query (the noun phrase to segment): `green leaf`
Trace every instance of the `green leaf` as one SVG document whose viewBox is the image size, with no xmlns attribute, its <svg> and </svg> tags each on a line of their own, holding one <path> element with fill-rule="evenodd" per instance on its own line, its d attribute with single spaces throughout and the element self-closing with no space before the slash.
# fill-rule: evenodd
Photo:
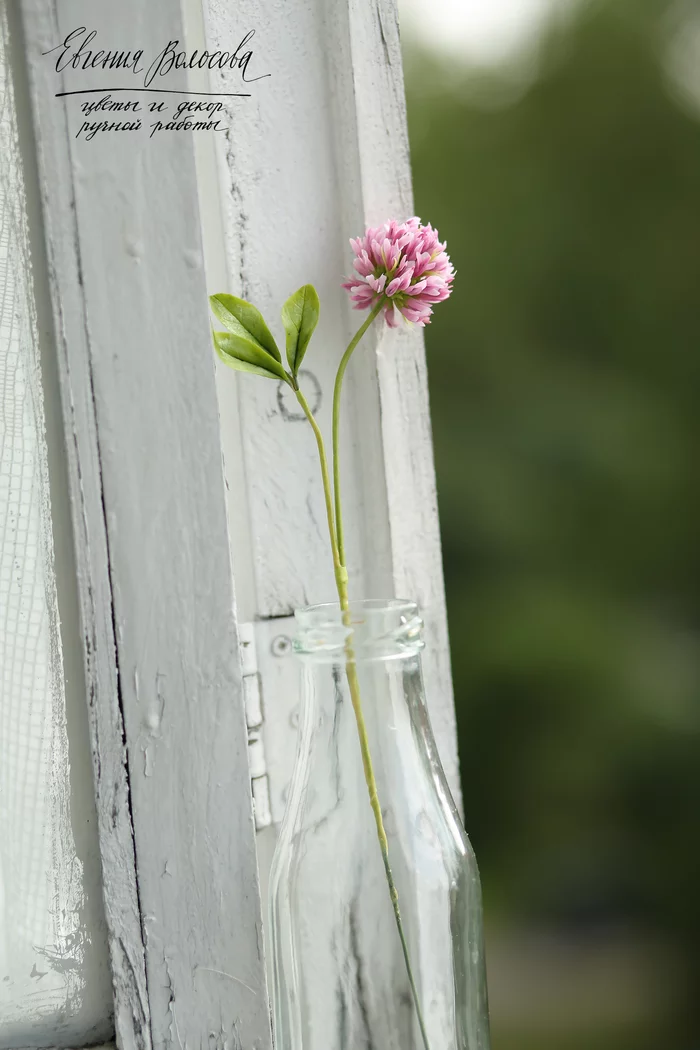
<svg viewBox="0 0 700 1050">
<path fill-rule="evenodd" d="M 250 339 L 231 332 L 212 331 L 213 339 L 216 351 L 221 360 L 231 367 L 238 370 L 257 374 L 277 380 L 289 381 L 282 365 L 278 361 Z"/>
<path fill-rule="evenodd" d="M 221 323 L 232 333 L 250 338 L 278 361 L 282 360 L 280 351 L 259 310 L 249 302 L 225 293 L 220 293 L 210 297 L 211 308 Z"/>
<path fill-rule="evenodd" d="M 319 297 L 313 285 L 307 284 L 290 296 L 282 307 L 282 318 L 286 333 L 286 355 L 292 374 L 296 377 L 312 335 L 318 322 L 320 309 Z"/>
</svg>

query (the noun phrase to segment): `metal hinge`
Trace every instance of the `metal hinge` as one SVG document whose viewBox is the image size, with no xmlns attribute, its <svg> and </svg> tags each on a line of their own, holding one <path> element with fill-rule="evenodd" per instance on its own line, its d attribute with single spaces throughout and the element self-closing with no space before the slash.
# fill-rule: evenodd
<svg viewBox="0 0 700 1050">
<path fill-rule="evenodd" d="M 240 624 L 239 631 L 248 740 L 248 750 L 256 829 L 260 830 L 272 824 L 279 825 L 283 816 L 297 748 L 299 709 L 299 668 L 293 656 L 292 638 L 296 629 L 294 616 L 272 618 Z"/>
<path fill-rule="evenodd" d="M 258 668 L 255 638 L 255 624 L 242 622 L 239 626 L 239 642 L 241 655 L 243 691 L 248 740 L 248 756 L 250 772 L 255 826 L 258 831 L 269 826 L 272 822 L 268 773 L 263 732 L 264 717 L 261 678 Z"/>
</svg>

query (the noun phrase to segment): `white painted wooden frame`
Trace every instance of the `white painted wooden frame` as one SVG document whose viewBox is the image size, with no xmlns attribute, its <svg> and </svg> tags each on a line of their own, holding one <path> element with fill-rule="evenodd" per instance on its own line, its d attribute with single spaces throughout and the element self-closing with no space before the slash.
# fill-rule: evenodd
<svg viewBox="0 0 700 1050">
<path fill-rule="evenodd" d="M 279 331 L 279 307 L 289 293 L 309 280 L 321 294 L 321 320 L 300 377 L 325 433 L 330 434 L 330 403 L 335 372 L 342 351 L 363 316 L 351 311 L 339 280 L 352 267 L 348 238 L 391 217 L 408 218 L 413 209 L 396 0 L 298 0 L 279 5 L 260 0 L 206 0 L 206 39 L 211 49 L 226 47 L 254 27 L 254 75 L 268 74 L 245 107 L 228 107 L 229 132 L 217 140 L 223 219 L 211 209 L 219 194 L 210 191 L 203 206 L 210 291 L 226 290 L 254 301 Z M 346 379 L 343 432 L 344 505 L 351 593 L 358 597 L 402 596 L 419 601 L 426 623 L 425 682 L 434 730 L 453 793 L 460 798 L 455 729 L 423 338 L 419 329 L 393 331 L 376 326 L 356 353 Z M 286 388 L 220 367 L 218 380 L 239 609 L 243 618 L 256 621 L 265 713 L 264 731 L 273 819 L 280 820 L 295 750 L 296 672 L 284 640 L 295 630 L 291 614 L 296 606 L 335 597 L 316 449 L 310 430 Z M 229 71 L 212 74 L 212 89 L 235 90 Z M 206 157 L 199 156 L 205 184 L 214 185 Z"/>
<path fill-rule="evenodd" d="M 52 325 L 60 374 L 76 546 L 106 912 L 114 982 L 117 1041 L 126 1050 L 171 1047 L 270 1048 L 271 1040 L 261 941 L 260 908 L 215 388 L 198 212 L 193 140 L 186 134 L 125 145 L 115 134 L 76 141 L 54 67 L 42 55 L 77 26 L 99 26 L 100 36 L 116 41 L 136 32 L 139 45 L 155 56 L 169 39 L 184 38 L 179 0 L 124 0 L 96 5 L 90 0 L 21 0 L 24 45 L 33 113 L 39 190 L 41 195 Z M 83 73 L 80 87 L 91 87 L 90 74 Z M 172 87 L 187 86 L 173 74 Z"/>
<path fill-rule="evenodd" d="M 334 597 L 317 464 L 311 434 L 282 387 L 220 369 L 214 383 L 206 294 L 227 289 L 255 301 L 271 319 L 291 290 L 312 280 L 321 293 L 322 319 L 301 378 L 327 432 L 332 381 L 341 351 L 358 322 L 338 284 L 351 262 L 346 240 L 369 224 L 413 213 L 395 0 L 202 0 L 131 0 L 17 0 L 22 17 L 50 298 L 44 321 L 55 341 L 61 385 L 82 619 L 105 902 L 114 982 L 116 1037 L 123 1050 L 208 1046 L 221 1050 L 271 1050 L 260 902 L 230 556 L 233 560 L 240 620 L 255 623 L 273 822 L 280 819 L 295 743 L 296 678 L 288 646 L 295 606 Z M 377 330 L 358 352 L 347 380 L 343 435 L 346 521 L 351 589 L 356 596 L 398 595 L 418 600 L 426 619 L 426 685 L 434 729 L 453 791 L 460 796 L 423 344 L 420 332 Z M 41 56 L 72 28 L 97 23 L 103 36 L 120 41 L 138 29 L 138 44 L 156 53 L 168 38 L 231 49 L 254 28 L 254 75 L 268 74 L 244 105 L 229 105 L 227 134 L 197 139 L 181 133 L 139 149 L 126 149 L 115 135 L 76 143 L 53 67 Z M 241 90 L 230 74 L 211 73 L 204 90 Z M 274 828 L 257 842 L 264 875 Z M 227 466 L 229 530 L 221 465 L 222 448 Z"/>
</svg>

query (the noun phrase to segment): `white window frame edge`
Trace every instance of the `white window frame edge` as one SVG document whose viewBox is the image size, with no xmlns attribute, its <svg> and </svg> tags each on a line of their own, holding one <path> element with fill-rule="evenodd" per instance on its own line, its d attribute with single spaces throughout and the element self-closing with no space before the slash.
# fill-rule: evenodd
<svg viewBox="0 0 700 1050">
<path fill-rule="evenodd" d="M 90 3 L 79 0 L 20 0 L 32 108 L 49 284 L 63 408 L 84 641 L 104 894 L 114 984 L 116 1041 L 123 1050 L 150 1050 L 151 1046 L 198 1044 L 213 1035 L 269 1050 L 271 1038 L 263 959 L 259 895 L 217 415 L 198 218 L 193 144 L 190 136 L 175 136 L 137 160 L 107 135 L 92 141 L 88 164 L 68 130 L 65 101 L 54 98 L 60 80 L 43 53 L 89 16 Z M 141 46 L 154 47 L 164 34 L 183 39 L 179 0 L 125 1 L 101 12 L 103 32 L 117 38 L 124 25 L 139 25 Z M 180 313 L 173 325 L 165 302 L 148 299 L 146 275 L 159 265 Z M 169 526 L 151 521 L 159 541 L 143 531 L 139 508 L 154 504 L 154 485 Z M 155 396 L 181 411 L 153 412 Z M 168 328 L 167 349 L 157 336 Z"/>
<path fill-rule="evenodd" d="M 384 464 L 385 499 L 389 522 L 396 591 L 416 598 L 425 614 L 426 644 L 423 663 L 431 719 L 441 757 L 453 796 L 461 808 L 461 793 L 451 670 L 424 341 L 422 329 L 402 329 L 398 339 L 385 330 L 378 341 L 376 359 Z M 369 5 L 360 0 L 348 0 L 348 33 L 356 118 L 355 132 L 359 168 L 355 189 L 367 223 L 379 215 L 407 217 L 414 212 L 403 75 L 396 0 L 379 0 Z"/>
</svg>

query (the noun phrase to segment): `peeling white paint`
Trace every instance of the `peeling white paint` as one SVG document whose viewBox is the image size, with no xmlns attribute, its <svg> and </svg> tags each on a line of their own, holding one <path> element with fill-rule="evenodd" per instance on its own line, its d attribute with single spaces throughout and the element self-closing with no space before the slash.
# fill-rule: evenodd
<svg viewBox="0 0 700 1050">
<path fill-rule="evenodd" d="M 144 52 L 157 54 L 167 41 L 184 38 L 180 0 L 123 0 L 119 5 L 83 0 L 20 0 L 27 45 L 34 119 L 40 143 L 39 176 L 44 209 L 52 311 L 62 392 L 84 629 L 105 901 L 114 981 L 117 1036 L 124 1050 L 208 1045 L 208 1031 L 238 1031 L 242 1045 L 270 1050 L 270 1023 L 259 937 L 260 911 L 246 733 L 238 655 L 206 287 L 202 267 L 193 142 L 185 133 L 154 140 L 103 135 L 90 142 L 75 139 L 76 99 L 55 99 L 55 91 L 102 83 L 97 72 L 66 71 L 58 78 L 41 53 L 77 26 L 90 24 L 104 42 L 124 40 L 125 26 L 135 26 Z M 193 970 L 199 963 L 234 974 L 260 994 L 211 974 L 194 988 Z M 184 89 L 184 75 L 173 70 L 167 88 Z"/>
</svg>

